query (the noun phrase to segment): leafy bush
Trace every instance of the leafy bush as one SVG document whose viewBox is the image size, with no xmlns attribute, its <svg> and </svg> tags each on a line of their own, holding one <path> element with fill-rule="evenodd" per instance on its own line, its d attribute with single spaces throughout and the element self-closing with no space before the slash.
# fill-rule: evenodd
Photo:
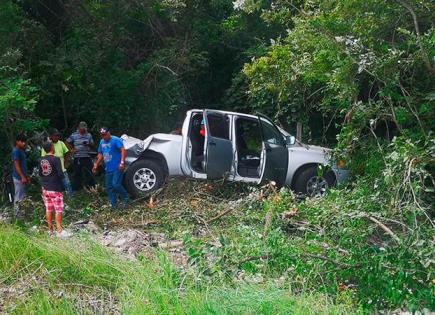
<svg viewBox="0 0 435 315">
<path fill-rule="evenodd" d="M 299 203 L 292 194 L 285 190 L 273 193 L 261 203 L 246 211 L 245 217 L 231 234 L 222 235 L 218 246 L 214 245 L 215 263 L 210 269 L 237 278 L 241 271 L 245 272 L 247 278 L 283 278 L 287 286 L 297 290 L 319 290 L 334 296 L 339 300 L 344 296 L 351 299 L 353 307 L 359 305 L 369 309 L 391 309 L 402 307 L 412 310 L 433 309 L 434 271 L 433 207 L 433 179 L 429 171 L 432 162 L 433 140 L 424 143 L 420 141 L 412 142 L 408 137 L 396 138 L 381 154 L 374 153 L 374 157 L 381 158 L 382 166 L 374 159 L 374 166 L 368 165 L 369 170 L 347 187 L 330 191 L 325 199 L 308 199 Z"/>
</svg>

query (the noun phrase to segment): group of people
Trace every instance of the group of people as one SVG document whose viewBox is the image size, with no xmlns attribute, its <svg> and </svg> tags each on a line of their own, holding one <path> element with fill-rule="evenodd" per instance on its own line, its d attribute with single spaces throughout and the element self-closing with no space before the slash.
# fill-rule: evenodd
<svg viewBox="0 0 435 315">
<path fill-rule="evenodd" d="M 119 199 L 122 208 L 129 203 L 129 196 L 122 184 L 125 167 L 126 150 L 121 139 L 112 135 L 106 126 L 99 130 L 101 138 L 98 148 L 96 160 L 93 164 L 92 151 L 94 144 L 93 137 L 88 131 L 86 122 L 80 122 L 77 131 L 70 135 L 65 142 L 60 139 L 60 133 L 55 128 L 50 132 L 50 136 L 42 145 L 41 156 L 38 166 L 38 172 L 42 188 L 42 197 L 46 211 L 46 219 L 50 235 L 55 235 L 61 238 L 70 237 L 69 233 L 62 228 L 62 216 L 64 209 L 64 203 L 63 192 L 72 197 L 75 192 L 81 188 L 84 174 L 87 179 L 86 186 L 91 187 L 96 185 L 95 176 L 99 167 L 105 162 L 106 187 L 112 208 L 117 208 Z M 22 217 L 21 202 L 26 198 L 26 186 L 31 182 L 27 167 L 25 150 L 26 146 L 26 137 L 20 134 L 15 140 L 15 145 L 12 151 L 13 170 L 12 174 L 15 191 L 14 198 L 14 208 L 16 217 Z M 67 170 L 67 166 L 71 157 L 73 158 L 73 179 L 71 183 Z M 55 230 L 53 224 L 53 212 L 55 212 Z"/>
</svg>

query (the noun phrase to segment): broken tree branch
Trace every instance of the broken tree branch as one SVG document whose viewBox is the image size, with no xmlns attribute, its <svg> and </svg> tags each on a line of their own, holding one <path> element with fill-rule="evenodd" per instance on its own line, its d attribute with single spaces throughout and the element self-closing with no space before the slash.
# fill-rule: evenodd
<svg viewBox="0 0 435 315">
<path fill-rule="evenodd" d="M 375 218 L 371 216 L 367 216 L 367 218 L 371 221 L 375 223 L 388 234 L 399 244 L 401 243 L 401 241 L 400 239 L 394 232 L 381 222 Z"/>
<path fill-rule="evenodd" d="M 399 3 L 408 10 L 412 17 L 416 34 L 418 46 L 419 46 L 422 56 L 423 61 L 427 68 L 433 76 L 434 74 L 435 76 L 435 69 L 432 65 L 429 59 L 428 55 L 424 49 L 421 39 L 421 35 L 417 16 L 414 9 L 410 4 L 403 0 L 398 0 Z"/>
<path fill-rule="evenodd" d="M 301 254 L 302 257 L 307 257 L 327 261 L 335 265 L 335 266 L 339 267 L 343 269 L 356 268 L 361 266 L 361 264 L 352 265 L 336 261 L 336 260 L 330 258 L 323 255 L 307 254 Z M 260 260 L 269 259 L 273 257 L 273 256 L 269 254 L 264 254 L 266 255 L 256 256 L 250 256 L 243 259 L 239 262 L 239 266 L 243 264 L 244 263 L 256 260 Z"/>
<path fill-rule="evenodd" d="M 307 257 L 318 259 L 330 262 L 338 267 L 345 269 L 351 268 L 355 268 L 361 266 L 361 264 L 352 265 L 344 263 L 342 263 L 330 258 L 323 255 L 306 254 L 302 254 L 302 256 Z"/>
<path fill-rule="evenodd" d="M 231 212 L 232 210 L 233 212 L 233 208 L 229 208 L 224 211 L 220 212 L 219 214 L 212 218 L 206 221 L 207 224 L 209 224 L 214 221 Z"/>
</svg>

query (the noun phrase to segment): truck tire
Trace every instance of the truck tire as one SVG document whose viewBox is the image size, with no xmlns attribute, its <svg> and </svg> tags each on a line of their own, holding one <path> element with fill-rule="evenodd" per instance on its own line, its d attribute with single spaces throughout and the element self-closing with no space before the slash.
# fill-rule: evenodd
<svg viewBox="0 0 435 315">
<path fill-rule="evenodd" d="M 294 191 L 303 195 L 311 197 L 321 197 L 325 195 L 328 188 L 334 186 L 336 181 L 333 171 L 329 171 L 323 176 L 318 176 L 317 166 L 311 166 L 301 171 L 297 176 L 294 185 Z"/>
<path fill-rule="evenodd" d="M 165 173 L 161 165 L 157 161 L 146 159 L 142 159 L 135 162 L 127 169 L 124 180 L 126 189 L 134 198 L 151 193 L 157 190 L 164 184 L 165 180 Z"/>
</svg>

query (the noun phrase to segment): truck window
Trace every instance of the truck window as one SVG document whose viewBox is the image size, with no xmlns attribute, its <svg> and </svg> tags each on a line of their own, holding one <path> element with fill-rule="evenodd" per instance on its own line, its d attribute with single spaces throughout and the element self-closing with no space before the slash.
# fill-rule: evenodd
<svg viewBox="0 0 435 315">
<path fill-rule="evenodd" d="M 208 126 L 210 131 L 210 135 L 213 137 L 229 140 L 230 138 L 229 134 L 230 124 L 229 125 L 230 120 L 228 116 L 229 115 L 224 115 L 213 113 L 208 113 L 207 116 Z"/>
<path fill-rule="evenodd" d="M 285 143 L 283 135 L 279 132 L 278 128 L 269 121 L 268 120 L 261 117 L 261 124 L 263 135 L 263 140 L 268 143 L 278 145 L 285 145 Z"/>
</svg>

